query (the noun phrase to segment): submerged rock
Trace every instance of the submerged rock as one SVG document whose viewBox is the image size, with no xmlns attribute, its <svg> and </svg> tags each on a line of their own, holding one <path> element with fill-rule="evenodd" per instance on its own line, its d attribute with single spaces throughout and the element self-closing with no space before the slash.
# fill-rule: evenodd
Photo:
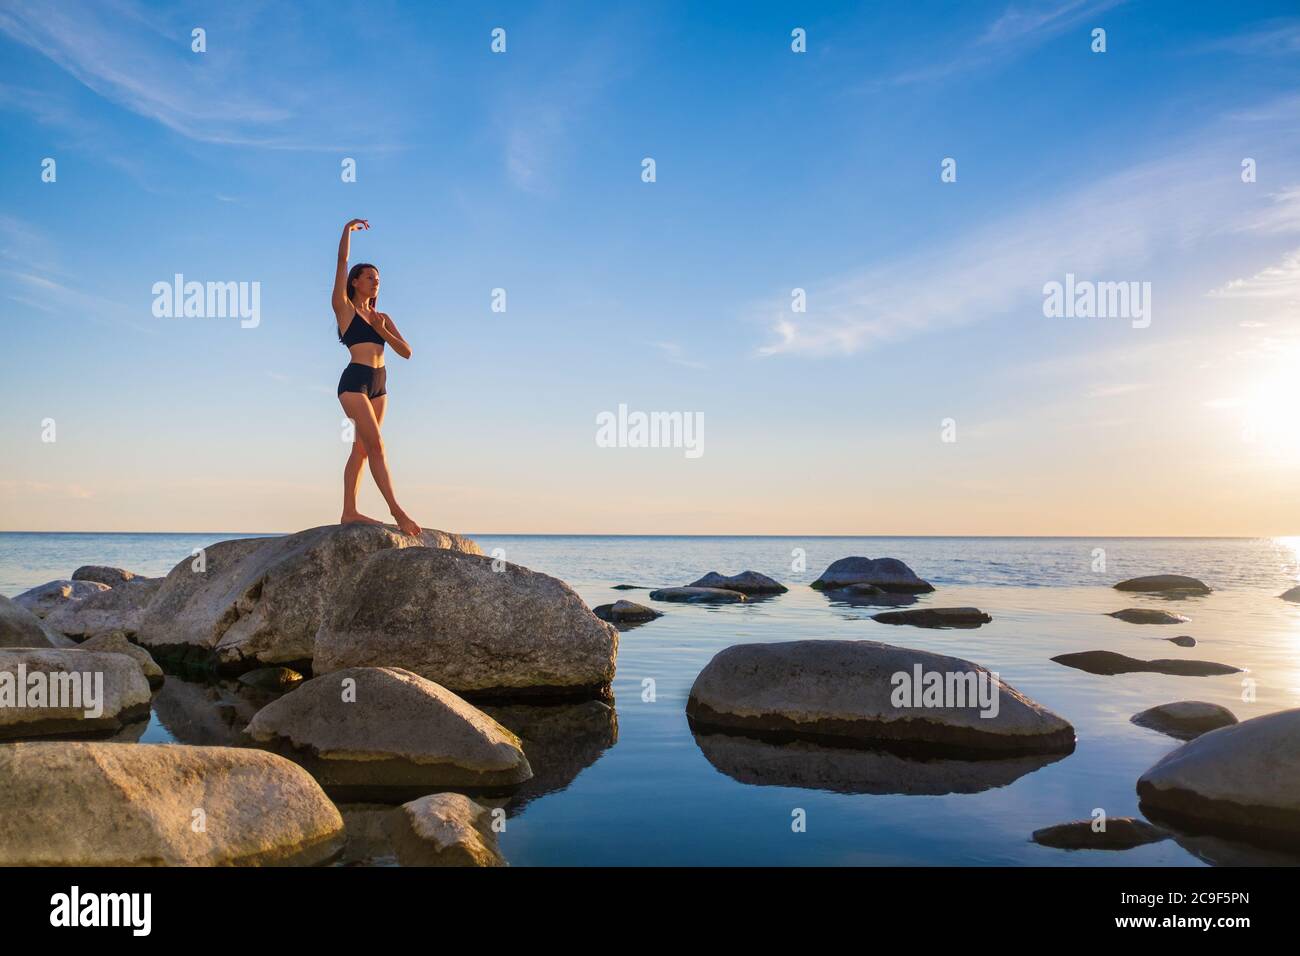
<svg viewBox="0 0 1300 956">
<path fill-rule="evenodd" d="M 1300 845 L 1300 708 L 1261 716 L 1205 733 L 1168 754 L 1138 779 L 1137 791 L 1145 815 L 1159 823 L 1168 820 L 1189 832 L 1220 832 L 1266 846 L 1276 843 L 1292 846 Z"/>
<path fill-rule="evenodd" d="M 1157 731 L 1182 740 L 1190 740 L 1206 732 L 1238 723 L 1237 718 L 1226 708 L 1216 704 L 1199 701 L 1181 701 L 1161 705 L 1145 710 L 1131 717 L 1131 722 L 1140 726 Z"/>
<path fill-rule="evenodd" d="M 237 678 L 240 684 L 256 689 L 270 691 L 286 691 L 300 684 L 304 679 L 303 675 L 297 671 L 284 667 L 264 667 L 243 673 Z"/>
<path fill-rule="evenodd" d="M 142 645 L 161 656 L 212 663 L 224 672 L 235 673 L 269 664 L 288 664 L 312 658 L 315 635 L 328 614 L 336 591 L 356 574 L 364 558 L 379 551 L 448 549 L 471 554 L 480 554 L 479 547 L 467 538 L 427 529 L 417 538 L 384 526 L 349 524 L 323 526 L 286 536 L 227 540 L 207 547 L 201 559 L 185 558 L 171 571 L 142 616 L 137 638 Z"/>
<path fill-rule="evenodd" d="M 992 621 L 991 616 L 977 608 L 971 607 L 958 607 L 954 608 L 923 608 L 884 612 L 873 615 L 873 620 L 881 623 L 897 625 L 910 625 L 929 628 L 975 628 Z"/>
<path fill-rule="evenodd" d="M 1115 612 L 1111 612 L 1107 615 L 1132 624 L 1163 625 L 1181 623 L 1185 623 L 1191 619 L 1184 616 L 1157 609 L 1141 608 L 1128 608 Z"/>
<path fill-rule="evenodd" d="M 162 578 L 137 578 L 131 581 L 89 595 L 82 600 L 66 602 L 51 612 L 46 618 L 46 624 L 54 630 L 76 639 L 117 631 L 133 636 L 138 632 L 146 608 L 162 586 Z"/>
<path fill-rule="evenodd" d="M 250 738 L 261 744 L 284 742 L 294 750 L 284 754 L 302 763 L 326 787 L 495 787 L 515 785 L 533 776 L 517 737 L 500 724 L 436 683 L 399 668 L 346 668 L 312 679 L 258 711 L 246 729 Z"/>
<path fill-rule="evenodd" d="M 311 865 L 329 861 L 343 846 L 343 824 L 339 813 L 308 774 L 287 760 L 258 750 L 228 748 L 73 742 L 16 743 L 0 747 L 0 819 L 0 866 L 261 865 Z M 203 827 L 194 826 L 201 810 Z"/>
<path fill-rule="evenodd" d="M 1035 753 L 1070 752 L 1074 747 L 1075 733 L 1070 723 L 1023 695 L 977 664 L 956 658 L 869 641 L 811 640 L 777 643 L 736 645 L 719 652 L 695 679 L 686 708 L 693 727 L 741 733 L 754 732 L 828 740 L 866 746 L 884 744 L 925 747 L 963 753 Z"/>
<path fill-rule="evenodd" d="M 415 548 L 371 554 L 335 595 L 331 612 L 316 636 L 313 669 L 317 675 L 356 666 L 403 667 L 461 695 L 501 698 L 573 698 L 606 696 L 615 671 L 619 632 L 614 626 L 597 618 L 567 584 L 550 576 L 483 557 L 439 549 Z"/>
<path fill-rule="evenodd" d="M 123 654 L 73 648 L 64 649 L 0 648 L 0 740 L 39 736 L 111 733 L 121 730 L 125 724 L 148 717 L 151 690 L 138 662 Z"/>
<path fill-rule="evenodd" d="M 737 574 L 728 576 L 712 570 L 687 586 L 694 588 L 713 588 L 740 592 L 749 596 L 787 593 L 788 588 L 766 575 L 751 570 L 747 570 Z"/>
<path fill-rule="evenodd" d="M 80 649 L 122 654 L 133 659 L 141 669 L 151 688 L 156 688 L 162 685 L 165 679 L 164 673 L 147 651 L 131 642 L 122 631 L 113 631 L 90 639 L 79 645 Z"/>
<path fill-rule="evenodd" d="M 46 626 L 43 621 L 30 611 L 4 596 L 0 594 L 0 648 L 37 648 L 72 647 L 74 642 Z"/>
<path fill-rule="evenodd" d="M 1184 635 L 1164 639 L 1178 646 L 1185 647 L 1195 647 L 1197 643 L 1194 637 Z"/>
<path fill-rule="evenodd" d="M 1113 586 L 1116 590 L 1132 592 L 1160 593 L 1169 592 L 1178 592 L 1204 594 L 1211 592 L 1211 588 L 1197 578 L 1173 574 L 1160 574 L 1134 578 L 1119 582 Z"/>
<path fill-rule="evenodd" d="M 864 584 L 873 585 L 887 592 L 926 593 L 934 590 L 932 585 L 918 577 L 908 565 L 895 558 L 870 558 L 855 556 L 840 559 L 832 563 L 810 587 L 819 590 L 835 590 L 851 585 Z"/>
<path fill-rule="evenodd" d="M 741 592 L 719 588 L 699 587 L 671 587 L 651 591 L 649 597 L 653 600 L 669 602 L 698 603 L 738 603 L 748 601 L 747 596 Z"/>
<path fill-rule="evenodd" d="M 1034 831 L 1031 838 L 1038 844 L 1054 848 L 1070 850 L 1094 849 L 1099 850 L 1123 850 L 1168 839 L 1169 834 L 1140 819 L 1130 817 L 1106 818 L 1104 829 L 1098 831 L 1093 829 L 1093 820 L 1085 820 L 1055 825 Z"/>
<path fill-rule="evenodd" d="M 624 600 L 620 600 L 610 604 L 600 605 L 592 609 L 592 613 L 602 620 L 614 623 L 642 623 L 650 621 L 662 616 L 662 612 L 657 611 L 636 603 Z"/>
<path fill-rule="evenodd" d="M 387 817 L 390 841 L 402 866 L 507 866 L 498 846 L 496 832 L 492 829 L 493 811 L 459 793 L 436 793 L 404 804 Z"/>
<path fill-rule="evenodd" d="M 1240 668 L 1213 662 L 1189 660 L 1161 659 L 1144 661 L 1111 651 L 1096 650 L 1059 655 L 1050 659 L 1055 662 L 1098 675 L 1115 675 L 1129 673 L 1157 673 L 1179 676 L 1213 676 L 1241 672 Z"/>
<path fill-rule="evenodd" d="M 74 604 L 96 594 L 109 590 L 107 585 L 90 582 L 63 579 L 47 582 L 25 591 L 12 599 L 14 603 L 26 609 L 39 618 L 45 618 L 52 612 L 68 604 Z"/>
</svg>

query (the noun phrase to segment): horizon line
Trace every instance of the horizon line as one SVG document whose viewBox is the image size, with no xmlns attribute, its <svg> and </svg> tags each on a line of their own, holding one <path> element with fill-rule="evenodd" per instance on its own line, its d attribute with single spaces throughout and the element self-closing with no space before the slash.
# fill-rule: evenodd
<svg viewBox="0 0 1300 956">
<path fill-rule="evenodd" d="M 640 532 L 521 532 L 499 531 L 447 532 L 441 529 L 425 529 L 466 536 L 504 537 L 677 538 L 687 537 L 700 538 L 884 538 L 1057 539 L 1093 540 L 1106 539 L 1223 540 L 1277 539 L 1300 536 L 1286 533 L 1264 534 L 981 534 L 930 533 L 916 534 L 871 532 L 861 533 L 826 532 L 736 533 L 714 532 L 708 533 Z M 292 531 L 136 531 L 56 530 L 41 531 L 0 529 L 0 534 L 31 535 L 199 535 L 288 536 L 308 529 Z"/>
</svg>

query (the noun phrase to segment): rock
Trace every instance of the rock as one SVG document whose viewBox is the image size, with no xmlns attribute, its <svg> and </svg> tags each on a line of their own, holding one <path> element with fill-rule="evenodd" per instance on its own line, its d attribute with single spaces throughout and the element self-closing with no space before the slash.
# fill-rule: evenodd
<svg viewBox="0 0 1300 956">
<path fill-rule="evenodd" d="M 1188 622 L 1190 619 L 1184 616 L 1157 609 L 1139 608 L 1128 608 L 1115 612 L 1111 612 L 1107 615 L 1132 624 L 1139 624 L 1162 625 Z"/>
<path fill-rule="evenodd" d="M 1185 635 L 1164 639 L 1178 646 L 1185 647 L 1192 647 L 1196 646 L 1196 641 L 1193 637 Z"/>
<path fill-rule="evenodd" d="M 241 747 L 249 745 L 244 730 L 255 714 L 274 699 L 273 694 L 244 686 L 233 680 L 210 682 L 189 681 L 175 675 L 170 675 L 153 700 L 153 713 L 159 723 L 177 742 L 196 745 Z"/>
<path fill-rule="evenodd" d="M 1084 820 L 1056 825 L 1034 831 L 1032 835 L 1033 841 L 1041 845 L 1059 849 L 1074 850 L 1088 849 L 1105 850 L 1123 850 L 1168 839 L 1169 834 L 1140 819 L 1130 817 L 1106 818 L 1104 830 L 1094 832 L 1092 820 Z"/>
<path fill-rule="evenodd" d="M 490 809 L 458 793 L 436 793 L 402 805 L 388 817 L 390 838 L 400 864 L 406 866 L 503 866 L 507 864 L 498 847 L 496 834 L 492 829 L 492 813 Z"/>
<path fill-rule="evenodd" d="M 70 647 L 74 645 L 73 641 L 47 627 L 42 620 L 7 597 L 0 595 L 0 648 L 39 648 Z"/>
<path fill-rule="evenodd" d="M 0 866 L 47 866 L 92 867 L 138 865 L 197 866 L 232 865 L 312 865 L 329 861 L 343 846 L 343 824 L 339 813 L 310 776 L 287 760 L 254 749 L 73 742 L 12 743 L 0 749 Z M 195 828 L 196 810 L 203 810 L 203 828 Z"/>
<path fill-rule="evenodd" d="M 834 604 L 843 604 L 854 607 L 900 607 L 915 604 L 919 599 L 916 594 L 906 593 L 887 592 L 873 585 L 867 584 L 852 584 L 845 587 L 825 590 L 821 593 Z"/>
<path fill-rule="evenodd" d="M 1241 672 L 1240 668 L 1213 662 L 1189 660 L 1160 659 L 1144 661 L 1111 651 L 1094 650 L 1061 655 L 1051 658 L 1055 662 L 1094 674 L 1113 675 L 1129 673 L 1157 673 L 1179 676 L 1212 676 Z"/>
<path fill-rule="evenodd" d="M 592 613 L 602 620 L 614 623 L 642 623 L 650 621 L 662 616 L 662 612 L 657 611 L 636 603 L 624 600 L 620 600 L 610 604 L 600 605 L 592 609 Z"/>
<path fill-rule="evenodd" d="M 391 804 L 357 802 L 336 804 L 343 820 L 346 833 L 346 845 L 336 863 L 341 866 L 396 866 L 398 861 L 389 836 L 390 825 L 389 818 L 397 811 Z"/>
<path fill-rule="evenodd" d="M 79 649 L 9 649 L 0 649 L 0 740 L 39 736 L 115 732 L 128 723 L 149 716 L 150 687 L 138 663 L 124 654 Z"/>
<path fill-rule="evenodd" d="M 930 628 L 975 628 L 992 621 L 991 615 L 972 607 L 958 607 L 956 608 L 924 608 L 884 612 L 873 615 L 873 620 L 881 623 L 899 625 L 911 625 Z"/>
<path fill-rule="evenodd" d="M 1282 599 L 1295 602 L 1300 602 L 1300 586 L 1291 588 L 1280 595 Z"/>
<path fill-rule="evenodd" d="M 1237 723 L 1237 718 L 1226 708 L 1216 704 L 1198 701 L 1180 701 L 1157 706 L 1138 713 L 1131 718 L 1132 723 L 1184 740 L 1190 740 L 1206 732 Z"/>
<path fill-rule="evenodd" d="M 647 590 L 648 588 L 641 586 L 637 586 L 626 584 L 620 584 L 612 586 L 612 590 Z"/>
<path fill-rule="evenodd" d="M 833 590 L 856 584 L 870 584 L 889 592 L 924 593 L 934 591 L 933 586 L 920 578 L 903 561 L 893 558 L 881 558 L 875 559 L 856 556 L 839 559 L 832 563 L 810 587 L 819 590 Z"/>
<path fill-rule="evenodd" d="M 516 735 L 436 683 L 399 668 L 354 667 L 313 678 L 260 710 L 246 728 L 249 738 L 261 744 L 286 743 L 296 752 L 284 754 L 301 763 L 327 788 L 496 787 L 515 785 L 533 776 Z"/>
<path fill-rule="evenodd" d="M 717 588 L 695 587 L 671 587 L 651 591 L 649 595 L 650 599 L 668 602 L 697 603 L 736 603 L 748 601 L 747 596 L 741 592 Z"/>
<path fill-rule="evenodd" d="M 717 653 L 695 680 L 686 709 L 693 728 L 787 735 L 868 746 L 887 744 L 969 753 L 1038 753 L 1069 752 L 1074 748 L 1075 732 L 1069 723 L 1013 689 L 979 665 L 961 659 L 869 641 L 809 640 L 795 642 L 735 645 Z M 952 687 L 951 706 L 916 706 L 931 673 Z M 988 706 L 981 706 L 978 692 L 982 686 Z"/>
<path fill-rule="evenodd" d="M 51 581 L 28 590 L 16 596 L 12 601 L 40 618 L 44 618 L 53 611 L 65 605 L 78 602 L 94 594 L 109 590 L 108 585 L 62 579 Z"/>
<path fill-rule="evenodd" d="M 286 691 L 299 685 L 304 679 L 302 674 L 289 668 L 281 667 L 264 667 L 247 672 L 239 676 L 238 683 L 253 688 L 270 691 Z"/>
<path fill-rule="evenodd" d="M 161 588 L 164 579 L 156 578 L 137 578 L 131 581 L 92 594 L 81 600 L 66 602 L 47 615 L 46 624 L 51 628 L 72 638 L 80 638 L 118 631 L 124 632 L 128 637 L 137 634 L 147 606 Z"/>
<path fill-rule="evenodd" d="M 427 529 L 418 539 L 384 526 L 350 524 L 324 526 L 281 537 L 238 539 L 219 542 L 204 549 L 202 571 L 195 570 L 198 559 L 185 558 L 169 574 L 142 617 L 136 640 L 158 656 L 198 661 L 232 674 L 269 664 L 290 664 L 312 658 L 314 637 L 327 614 L 333 596 L 345 580 L 353 576 L 363 559 L 378 550 L 452 549 L 477 555 L 479 547 L 467 538 Z"/>
<path fill-rule="evenodd" d="M 92 565 L 84 565 L 72 573 L 72 580 L 77 581 L 97 582 L 110 587 L 115 587 L 134 580 L 147 580 L 130 571 L 115 567 Z"/>
<path fill-rule="evenodd" d="M 316 634 L 313 668 L 317 675 L 355 666 L 402 667 L 461 695 L 501 698 L 577 698 L 605 696 L 614 675 L 618 643 L 618 629 L 596 618 L 572 589 L 558 579 L 514 565 L 481 557 L 442 549 L 414 548 L 379 552 L 368 557 L 334 597 L 332 612 Z"/>
<path fill-rule="evenodd" d="M 151 688 L 160 687 L 165 679 L 164 673 L 146 650 L 130 642 L 123 631 L 113 631 L 90 639 L 79 645 L 79 649 L 84 650 L 123 654 L 136 661 Z"/>
<path fill-rule="evenodd" d="M 789 589 L 766 575 L 751 570 L 747 570 L 735 575 L 725 576 L 714 570 L 687 586 L 694 588 L 709 588 L 736 591 L 749 596 L 785 593 Z"/>
<path fill-rule="evenodd" d="M 1172 821 L 1182 829 L 1239 836 L 1254 844 L 1300 846 L 1300 709 L 1291 709 L 1258 717 L 1205 733 L 1165 756 L 1138 779 L 1137 789 L 1144 815 L 1156 822 Z"/>
<path fill-rule="evenodd" d="M 1161 574 L 1134 578 L 1119 582 L 1112 587 L 1118 591 L 1160 593 L 1173 591 L 1178 592 L 1204 594 L 1210 593 L 1212 589 L 1198 579 L 1188 576 L 1169 574 Z"/>
</svg>

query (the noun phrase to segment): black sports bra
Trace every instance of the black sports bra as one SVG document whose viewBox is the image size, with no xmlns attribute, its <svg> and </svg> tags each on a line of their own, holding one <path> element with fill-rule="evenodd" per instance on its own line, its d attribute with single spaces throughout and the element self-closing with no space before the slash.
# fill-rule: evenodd
<svg viewBox="0 0 1300 956">
<path fill-rule="evenodd" d="M 346 346 L 350 347 L 357 344 L 366 343 L 371 343 L 383 346 L 386 342 L 379 333 L 354 310 L 354 316 L 346 331 L 338 337 L 340 342 Z"/>
</svg>

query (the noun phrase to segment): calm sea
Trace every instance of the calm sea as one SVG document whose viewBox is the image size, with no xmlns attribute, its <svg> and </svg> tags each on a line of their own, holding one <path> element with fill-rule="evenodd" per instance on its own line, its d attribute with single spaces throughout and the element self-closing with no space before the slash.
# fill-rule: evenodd
<svg viewBox="0 0 1300 956">
<path fill-rule="evenodd" d="M 501 847 L 512 864 L 1198 865 L 1207 863 L 1296 862 L 1220 840 L 1170 840 L 1122 852 L 1051 850 L 1029 842 L 1031 830 L 1104 812 L 1111 816 L 1137 814 L 1135 780 L 1178 742 L 1130 723 L 1129 716 L 1155 704 L 1192 699 L 1222 703 L 1243 719 L 1300 705 L 1300 607 L 1277 598 L 1300 577 L 1300 539 L 1151 539 L 475 536 L 487 554 L 500 547 L 506 560 L 563 578 L 592 606 L 622 597 L 646 601 L 645 592 L 612 591 L 614 584 L 657 586 L 685 584 L 707 571 L 759 570 L 788 584 L 790 593 L 739 607 L 657 606 L 666 616 L 622 633 L 613 714 L 579 706 L 496 715 L 538 745 L 532 760 L 538 778 L 514 800 Z M 683 709 L 693 678 L 716 652 L 732 644 L 814 638 L 878 640 L 946 653 L 978 662 L 1073 723 L 1080 739 L 1073 755 L 1041 766 L 986 768 L 957 761 L 918 763 L 816 750 L 756 750 L 745 741 L 692 736 Z M 161 576 L 196 548 L 237 534 L 24 534 L 0 533 L 0 592 L 10 596 L 90 562 Z M 916 606 L 978 605 L 994 622 L 976 630 L 942 631 L 881 625 L 870 619 L 879 608 L 839 605 L 807 587 L 831 560 L 850 555 L 900 557 L 939 589 Z M 230 685 L 206 686 L 168 677 L 143 742 L 230 743 L 256 707 Z M 1102 648 L 1141 658 L 1171 657 L 1213 660 L 1246 668 L 1246 674 L 1204 678 L 1149 675 L 1095 676 L 1054 664 L 1052 655 Z M 1109 585 L 1124 578 L 1158 571 L 1197 575 L 1216 589 L 1211 595 L 1176 602 L 1116 592 Z M 1172 608 L 1192 619 L 1176 626 L 1134 626 L 1104 615 L 1134 605 Z M 1182 633 L 1196 637 L 1197 647 L 1183 649 L 1161 639 Z M 362 831 L 367 807 L 343 807 Z M 1243 678 L 1254 682 L 1255 700 L 1243 701 Z M 791 828 L 798 810 L 806 819 L 805 833 Z"/>
</svg>

